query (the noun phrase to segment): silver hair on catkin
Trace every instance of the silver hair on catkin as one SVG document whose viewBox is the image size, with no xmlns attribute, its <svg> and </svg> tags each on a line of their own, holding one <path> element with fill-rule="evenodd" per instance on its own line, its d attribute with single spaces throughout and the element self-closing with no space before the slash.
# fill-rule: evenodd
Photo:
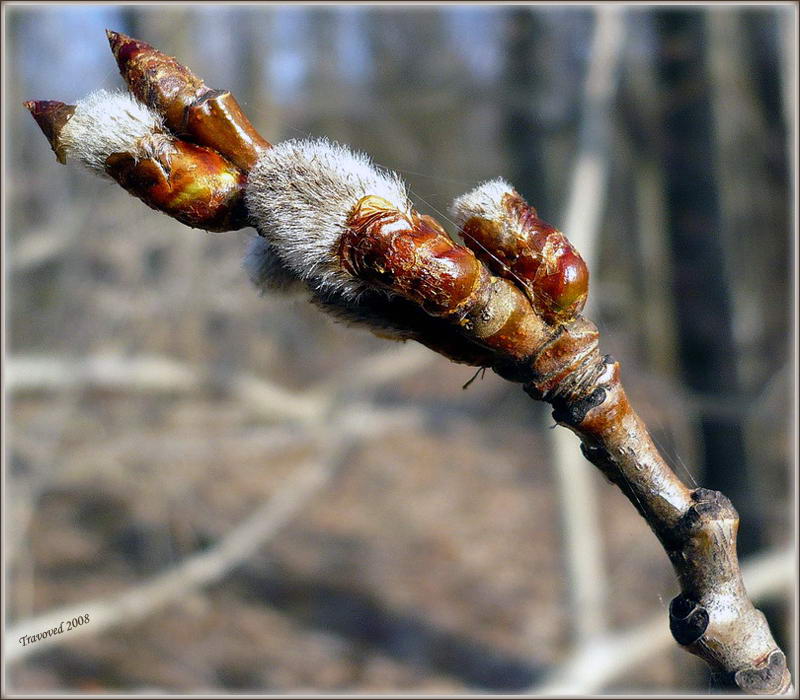
<svg viewBox="0 0 800 700">
<path fill-rule="evenodd" d="M 497 178 L 478 185 L 474 189 L 455 199 L 451 206 L 450 211 L 456 224 L 460 227 L 469 219 L 473 217 L 497 221 L 503 221 L 508 215 L 508 211 L 504 209 L 501 203 L 505 195 L 514 194 L 515 190 L 508 182 L 501 178 Z"/>
<path fill-rule="evenodd" d="M 159 142 L 168 141 L 169 137 L 164 133 L 162 119 L 157 113 L 134 99 L 128 93 L 97 90 L 76 103 L 74 113 L 58 135 L 67 159 L 75 159 L 100 174 L 105 174 L 106 159 L 113 153 L 126 153 L 146 155 L 147 151 L 158 147 Z"/>
<path fill-rule="evenodd" d="M 287 294 L 292 294 L 308 292 L 306 285 L 294 274 L 288 270 L 266 239 L 260 236 L 255 236 L 249 241 L 243 264 L 250 280 L 261 293 L 276 292 Z"/>
<path fill-rule="evenodd" d="M 353 299 L 365 291 L 366 285 L 343 269 L 336 253 L 337 242 L 346 228 L 347 219 L 359 200 L 368 195 L 382 197 L 403 213 L 411 210 L 404 183 L 396 174 L 382 171 L 373 164 L 368 157 L 325 139 L 285 141 L 267 150 L 262 154 L 249 174 L 245 198 L 250 219 L 283 265 L 273 268 L 289 272 L 305 282 L 312 291 Z M 267 272 L 273 267 L 262 265 L 261 269 Z M 276 280 L 277 287 L 286 287 L 281 281 Z M 261 287 L 267 285 L 261 275 Z"/>
</svg>

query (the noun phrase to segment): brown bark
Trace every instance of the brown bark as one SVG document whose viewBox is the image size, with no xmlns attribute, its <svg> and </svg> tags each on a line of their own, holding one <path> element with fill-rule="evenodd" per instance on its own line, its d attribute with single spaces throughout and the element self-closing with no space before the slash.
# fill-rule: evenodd
<svg viewBox="0 0 800 700">
<path fill-rule="evenodd" d="M 764 615 L 753 606 L 744 587 L 737 557 L 736 545 L 739 517 L 731 502 L 720 492 L 702 488 L 688 489 L 664 461 L 652 441 L 643 422 L 630 405 L 620 380 L 619 364 L 608 357 L 600 358 L 595 336 L 583 328 L 579 335 L 589 341 L 596 379 L 586 382 L 575 374 L 587 371 L 583 364 L 554 383 L 533 382 L 525 387 L 534 398 L 549 400 L 554 406 L 554 419 L 580 436 L 583 454 L 623 491 L 647 522 L 666 550 L 680 583 L 681 592 L 670 604 L 670 628 L 676 641 L 722 674 L 724 681 L 752 694 L 782 694 L 792 692 L 792 681 L 783 652 L 776 645 Z M 567 327 L 557 343 L 534 359 L 534 367 L 545 364 L 547 373 L 557 372 L 558 366 L 575 366 L 575 356 L 582 350 Z M 579 318 L 573 325 L 585 325 L 589 323 Z"/>
</svg>

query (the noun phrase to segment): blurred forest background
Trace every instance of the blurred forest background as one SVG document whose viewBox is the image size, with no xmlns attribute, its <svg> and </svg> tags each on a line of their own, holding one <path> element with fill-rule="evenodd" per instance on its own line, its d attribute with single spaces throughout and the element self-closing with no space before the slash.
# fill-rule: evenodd
<svg viewBox="0 0 800 700">
<path fill-rule="evenodd" d="M 621 360 L 626 390 L 680 477 L 727 493 L 741 513 L 740 549 L 749 587 L 794 667 L 794 504 L 793 191 L 797 8 L 791 5 L 688 7 L 612 6 L 6 6 L 5 31 L 6 539 L 7 690 L 11 692 L 548 692 L 707 692 L 713 681 L 704 665 L 678 648 L 669 637 L 667 606 L 679 589 L 666 557 L 641 517 L 579 454 L 577 440 L 517 387 L 489 374 L 461 390 L 474 372 L 413 345 L 397 345 L 329 321 L 312 307 L 254 293 L 240 265 L 251 230 L 213 235 L 181 226 L 78 167 L 58 165 L 22 100 L 76 100 L 95 89 L 123 86 L 102 30 L 108 27 L 143 39 L 192 67 L 212 87 L 231 89 L 268 141 L 321 134 L 351 145 L 405 176 L 421 209 L 445 221 L 449 201 L 485 179 L 503 175 L 586 254 L 592 274 L 590 315 L 601 327 L 603 349 Z M 90 613 L 89 625 L 23 649 L 15 640 L 67 615 Z"/>
</svg>

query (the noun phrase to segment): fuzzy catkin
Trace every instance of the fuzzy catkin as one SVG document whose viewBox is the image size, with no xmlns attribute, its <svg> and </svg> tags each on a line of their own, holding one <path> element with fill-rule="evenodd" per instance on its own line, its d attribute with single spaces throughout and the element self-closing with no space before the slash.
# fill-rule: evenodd
<svg viewBox="0 0 800 700">
<path fill-rule="evenodd" d="M 329 297 L 336 296 L 346 299 L 355 299 L 369 288 L 343 269 L 335 249 L 340 237 L 345 230 L 348 218 L 358 201 L 368 195 L 376 195 L 385 199 L 405 214 L 411 209 L 404 184 L 396 174 L 379 170 L 366 156 L 324 139 L 285 141 L 267 150 L 262 154 L 249 174 L 246 192 L 246 204 L 251 220 L 281 264 L 274 267 L 282 274 L 286 271 L 304 281 L 312 291 Z M 269 272 L 271 266 L 262 264 L 261 270 Z M 286 285 L 279 279 L 275 283 L 280 287 Z M 266 283 L 262 274 L 262 286 L 274 286 Z"/>
<path fill-rule="evenodd" d="M 253 236 L 249 242 L 243 262 L 244 267 L 251 282 L 261 293 L 274 292 L 291 294 L 307 291 L 305 284 L 285 266 L 266 239 L 260 236 Z"/>
<path fill-rule="evenodd" d="M 129 153 L 136 157 L 144 157 L 170 140 L 165 133 L 161 116 L 126 93 L 98 90 L 77 102 L 74 113 L 61 130 L 59 140 L 65 151 L 67 159 L 75 159 L 99 174 L 105 175 L 106 158 L 115 153 Z"/>
</svg>

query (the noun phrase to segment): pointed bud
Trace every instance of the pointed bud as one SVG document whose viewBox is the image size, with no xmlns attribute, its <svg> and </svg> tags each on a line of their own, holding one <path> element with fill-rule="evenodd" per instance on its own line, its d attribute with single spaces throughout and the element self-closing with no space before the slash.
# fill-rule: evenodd
<svg viewBox="0 0 800 700">
<path fill-rule="evenodd" d="M 56 155 L 58 162 L 66 163 L 66 155 L 64 146 L 60 141 L 60 133 L 64 126 L 74 113 L 76 108 L 74 105 L 70 105 L 57 101 L 43 100 L 39 101 L 28 101 L 24 103 L 48 140 L 52 149 Z"/>
<path fill-rule="evenodd" d="M 158 51 L 148 44 L 117 32 L 106 30 L 107 37 L 121 74 L 133 94 L 138 100 L 152 108 L 162 115 L 168 128 L 177 135 L 184 135 L 185 127 L 186 110 L 197 98 L 208 90 L 203 81 L 173 58 Z"/>
<path fill-rule="evenodd" d="M 167 127 L 175 134 L 216 150 L 241 169 L 249 170 L 263 150 L 271 146 L 261 137 L 247 118 L 230 92 L 210 89 L 199 77 L 175 59 L 157 50 L 148 44 L 123 34 L 107 30 L 108 39 L 122 76 L 135 96 L 163 116 Z"/>
<path fill-rule="evenodd" d="M 212 231 L 236 230 L 247 225 L 244 197 L 245 174 L 216 151 L 177 139 L 165 131 L 161 116 L 126 93 L 118 93 L 99 90 L 78 101 L 74 106 L 52 101 L 27 102 L 26 106 L 40 125 L 61 162 L 77 161 L 98 174 L 112 177 L 131 193 L 153 208 L 164 212 L 187 225 Z"/>
</svg>

